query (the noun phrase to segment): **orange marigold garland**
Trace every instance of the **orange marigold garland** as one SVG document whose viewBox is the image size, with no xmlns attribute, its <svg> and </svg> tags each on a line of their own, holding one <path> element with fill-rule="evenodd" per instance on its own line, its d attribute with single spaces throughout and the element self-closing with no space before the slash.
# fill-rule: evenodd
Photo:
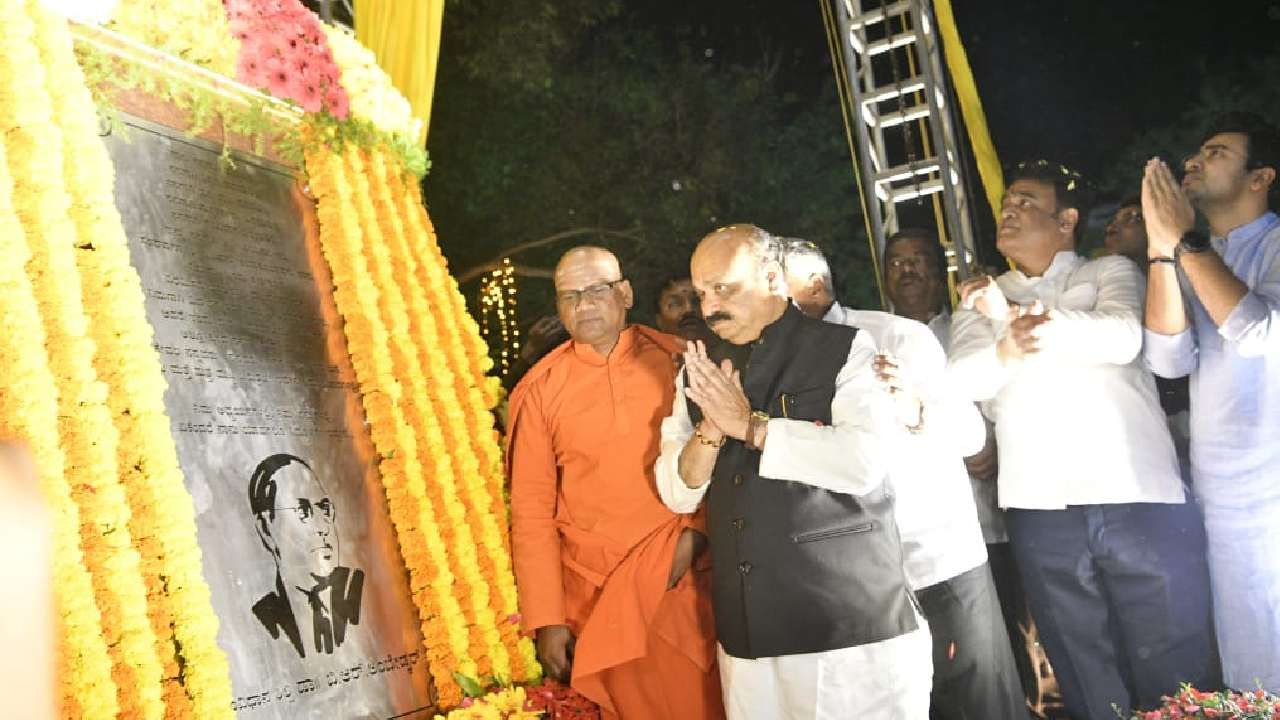
<svg viewBox="0 0 1280 720">
<path fill-rule="evenodd" d="M 465 419 L 455 387 L 455 374 L 448 366 L 436 317 L 418 278 L 418 259 L 409 249 L 404 226 L 393 202 L 387 183 L 386 159 L 380 151 L 364 159 L 363 169 L 381 237 L 389 251 L 391 266 L 400 270 L 390 279 L 408 309 L 406 341 L 412 344 L 418 369 L 414 377 L 423 379 L 423 386 L 413 388 L 418 396 L 430 400 L 431 417 L 442 420 L 432 435 L 440 454 L 450 454 L 453 472 L 443 476 L 445 492 L 455 495 L 466 515 L 456 523 L 460 531 L 452 546 L 465 555 L 459 559 L 469 590 L 467 597 L 470 606 L 473 654 L 477 661 L 478 680 L 486 685 L 490 678 L 510 679 L 511 671 L 509 655 L 498 629 L 504 614 L 499 591 L 493 584 L 495 575 L 494 553 L 506 552 L 495 530 L 500 518 L 493 517 Z"/>
<path fill-rule="evenodd" d="M 418 608 L 431 672 L 442 706 L 455 706 L 463 698 L 451 674 L 456 671 L 475 674 L 474 662 L 467 657 L 469 644 L 465 619 L 453 593 L 453 580 L 446 544 L 428 496 L 412 432 L 398 407 L 402 391 L 388 348 L 390 338 L 378 312 L 378 292 L 361 248 L 361 232 L 342 158 L 326 149 L 314 148 L 308 155 L 306 163 L 312 191 L 317 199 L 321 247 L 333 275 L 335 303 L 344 319 L 344 330 L 375 447 L 381 459 L 379 466 L 399 544 L 409 573 L 411 593 Z"/>
<path fill-rule="evenodd" d="M 501 604 L 499 631 L 510 656 L 512 678 L 516 680 L 534 679 L 539 673 L 532 642 L 518 634 L 518 604 L 508 544 L 507 520 L 500 452 L 484 392 L 472 382 L 477 376 L 488 380 L 479 369 L 491 367 L 491 362 L 471 363 L 472 355 L 463 348 L 482 344 L 476 324 L 466 312 L 455 282 L 448 274 L 444 260 L 429 230 L 430 224 L 415 181 L 406 183 L 398 173 L 388 172 L 386 176 L 391 194 L 396 198 L 402 224 L 406 231 L 411 255 L 417 258 L 419 285 L 428 292 L 428 304 L 435 317 L 439 334 L 435 350 L 444 354 L 454 368 L 454 391 L 464 404 L 469 438 L 477 454 L 482 482 L 489 496 L 490 516 L 496 519 L 496 525 L 485 528 L 482 536 L 495 564 L 493 581 Z"/>
</svg>

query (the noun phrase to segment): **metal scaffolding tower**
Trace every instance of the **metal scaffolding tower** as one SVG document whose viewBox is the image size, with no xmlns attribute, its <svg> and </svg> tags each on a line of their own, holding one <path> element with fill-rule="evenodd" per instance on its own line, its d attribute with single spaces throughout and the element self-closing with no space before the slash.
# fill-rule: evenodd
<svg viewBox="0 0 1280 720">
<path fill-rule="evenodd" d="M 869 225 L 879 257 L 883 256 L 885 238 L 899 229 L 899 204 L 928 197 L 932 200 L 938 234 L 956 279 L 966 278 L 976 257 L 969 199 L 961 169 L 962 156 L 947 92 L 945 66 L 930 0 L 836 0 L 836 26 L 851 103 L 859 169 Z"/>
</svg>

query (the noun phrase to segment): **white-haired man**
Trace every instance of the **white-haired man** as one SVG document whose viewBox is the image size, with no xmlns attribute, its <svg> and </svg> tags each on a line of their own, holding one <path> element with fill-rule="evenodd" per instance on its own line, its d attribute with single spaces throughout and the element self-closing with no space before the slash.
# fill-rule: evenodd
<svg viewBox="0 0 1280 720">
<path fill-rule="evenodd" d="M 876 370 L 880 387 L 894 398 L 901 426 L 907 430 L 890 461 L 889 476 L 895 499 L 895 513 L 901 535 L 907 577 L 928 621 L 933 647 L 933 683 L 931 705 L 933 716 L 944 719 L 979 718 L 998 720 L 1029 717 L 987 558 L 986 549 L 963 458 L 982 450 L 986 437 L 985 424 L 974 404 L 953 391 L 946 377 L 946 355 L 932 332 L 922 323 L 888 313 L 845 308 L 835 300 L 829 264 L 820 249 L 811 242 L 792 238 L 785 245 L 784 264 L 788 288 L 795 303 L 809 317 L 858 328 L 868 335 L 877 347 Z"/>
</svg>

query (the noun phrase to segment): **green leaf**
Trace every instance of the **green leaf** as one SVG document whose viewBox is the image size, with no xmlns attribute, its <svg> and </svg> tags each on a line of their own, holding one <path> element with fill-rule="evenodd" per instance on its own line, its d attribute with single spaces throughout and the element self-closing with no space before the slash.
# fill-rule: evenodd
<svg viewBox="0 0 1280 720">
<path fill-rule="evenodd" d="M 479 697 L 484 694 L 485 689 L 478 680 L 465 675 L 455 670 L 452 675 L 455 680 L 464 693 L 470 697 Z"/>
</svg>

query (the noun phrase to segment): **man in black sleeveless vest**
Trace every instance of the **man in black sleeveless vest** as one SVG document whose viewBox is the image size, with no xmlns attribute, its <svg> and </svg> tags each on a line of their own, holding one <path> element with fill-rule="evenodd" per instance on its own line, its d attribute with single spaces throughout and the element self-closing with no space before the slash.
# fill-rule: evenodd
<svg viewBox="0 0 1280 720">
<path fill-rule="evenodd" d="M 692 512 L 705 498 L 713 565 L 713 593 L 726 710 L 731 718 L 878 718 L 912 720 L 927 718 L 931 671 L 930 640 L 907 586 L 886 476 L 894 441 L 892 409 L 872 376 L 874 345 L 851 328 L 809 319 L 788 303 L 778 239 L 754 225 L 735 225 L 711 233 L 699 245 L 691 261 L 692 279 L 709 326 L 719 339 L 709 347 L 691 342 L 671 415 L 664 422 L 656 478 L 662 500 L 676 512 Z"/>
</svg>

